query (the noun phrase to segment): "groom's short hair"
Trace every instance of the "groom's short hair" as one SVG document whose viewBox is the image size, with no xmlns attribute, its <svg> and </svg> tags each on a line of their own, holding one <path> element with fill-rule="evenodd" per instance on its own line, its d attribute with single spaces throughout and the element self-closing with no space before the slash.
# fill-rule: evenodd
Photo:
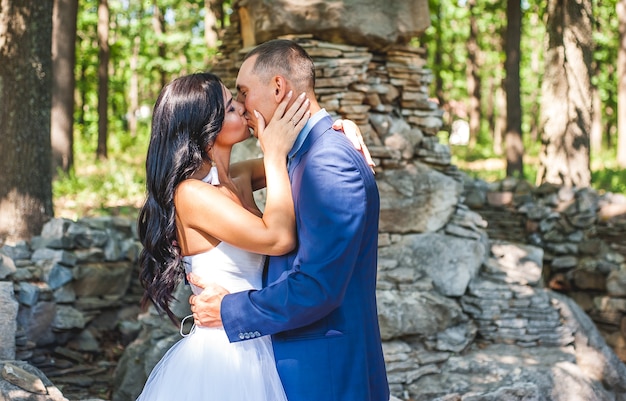
<svg viewBox="0 0 626 401">
<path fill-rule="evenodd" d="M 296 91 L 306 91 L 315 87 L 315 66 L 312 59 L 304 49 L 294 41 L 283 39 L 275 39 L 259 45 L 252 50 L 245 56 L 244 61 L 254 56 L 258 56 L 253 67 L 253 72 L 263 80 L 268 80 L 277 75 L 282 75 L 290 81 Z"/>
</svg>

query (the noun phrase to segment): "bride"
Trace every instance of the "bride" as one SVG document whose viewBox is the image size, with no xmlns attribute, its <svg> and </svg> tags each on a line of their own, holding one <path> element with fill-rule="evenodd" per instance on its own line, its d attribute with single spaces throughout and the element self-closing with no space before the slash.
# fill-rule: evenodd
<svg viewBox="0 0 626 401">
<path fill-rule="evenodd" d="M 189 271 L 220 285 L 232 292 L 260 288 L 265 255 L 279 255 L 290 251 L 296 245 L 294 209 L 286 165 L 287 156 L 297 135 L 309 118 L 309 101 L 302 95 L 297 97 L 291 107 L 286 108 L 292 94 L 282 103 L 267 127 L 260 114 L 257 133 L 264 155 L 263 159 L 250 160 L 230 165 L 231 147 L 250 136 L 244 106 L 233 99 L 231 93 L 214 74 L 198 73 L 176 79 L 162 89 L 154 108 L 151 137 L 146 160 L 147 182 L 147 198 L 139 216 L 139 237 L 144 247 L 140 256 L 141 282 L 146 290 L 141 304 L 145 307 L 151 302 L 177 324 L 176 319 L 169 306 L 176 286 Z M 200 400 L 205 399 L 224 401 L 280 401 L 286 399 L 275 365 L 270 336 L 260 336 L 249 341 L 230 343 L 222 328 L 194 327 L 191 333 L 173 346 L 152 371 L 138 399 L 142 401 Z M 253 199 L 253 191 L 267 186 L 267 196 L 264 213 L 260 212 Z M 201 289 L 192 287 L 195 294 Z"/>
</svg>

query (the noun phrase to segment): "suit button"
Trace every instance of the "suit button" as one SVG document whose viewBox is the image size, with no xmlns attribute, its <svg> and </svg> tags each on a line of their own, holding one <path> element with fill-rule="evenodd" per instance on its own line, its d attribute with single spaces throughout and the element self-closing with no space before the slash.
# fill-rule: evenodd
<svg viewBox="0 0 626 401">
<path fill-rule="evenodd" d="M 244 333 L 239 333 L 239 338 L 243 340 L 245 338 Z"/>
<path fill-rule="evenodd" d="M 256 331 L 254 333 L 255 337 L 260 337 L 261 336 L 260 332 Z"/>
<path fill-rule="evenodd" d="M 249 339 L 250 337 L 250 333 L 245 333 L 244 337 L 245 339 Z"/>
</svg>

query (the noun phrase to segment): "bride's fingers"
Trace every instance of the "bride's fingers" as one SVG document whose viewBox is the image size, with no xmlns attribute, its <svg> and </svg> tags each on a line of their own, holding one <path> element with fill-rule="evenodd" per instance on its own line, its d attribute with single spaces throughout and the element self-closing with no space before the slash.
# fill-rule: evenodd
<svg viewBox="0 0 626 401">
<path fill-rule="evenodd" d="M 304 118 L 309 112 L 310 103 L 309 99 L 304 99 L 304 100 L 297 109 L 296 109 L 294 114 L 290 117 L 290 121 L 295 125 L 298 125 Z M 291 107 L 293 108 L 296 104 L 295 104 Z M 307 117 L 305 121 L 309 119 Z"/>
<path fill-rule="evenodd" d="M 306 94 L 303 92 L 295 99 L 293 104 L 284 112 L 283 119 L 286 121 L 290 121 L 294 126 L 298 123 L 304 114 L 308 109 L 310 104 L 309 99 L 305 98 Z"/>
<path fill-rule="evenodd" d="M 264 132 L 266 125 L 265 119 L 264 119 L 263 115 L 256 110 L 253 110 L 254 114 L 257 120 L 257 135 L 261 135 Z"/>
<path fill-rule="evenodd" d="M 279 120 L 283 118 L 289 102 L 293 95 L 293 91 L 289 91 L 285 97 L 278 105 L 270 122 Z"/>
<path fill-rule="evenodd" d="M 293 122 L 294 120 L 294 125 L 296 128 L 296 132 L 300 132 L 304 127 L 308 121 L 310 117 L 310 112 L 311 111 L 307 110 L 301 115 L 303 116 L 299 116 L 297 120 L 296 119 L 292 119 Z"/>
</svg>

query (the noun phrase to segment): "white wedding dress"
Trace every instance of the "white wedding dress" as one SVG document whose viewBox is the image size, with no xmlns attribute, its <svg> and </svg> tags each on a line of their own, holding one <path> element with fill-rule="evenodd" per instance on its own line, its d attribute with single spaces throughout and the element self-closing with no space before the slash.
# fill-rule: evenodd
<svg viewBox="0 0 626 401">
<path fill-rule="evenodd" d="M 137 401 L 287 401 L 286 397 L 276 369 L 270 336 L 259 337 L 244 341 L 230 343 L 223 329 L 194 327 L 189 335 L 183 338 L 167 351 L 151 373 Z M 207 280 L 214 282 L 224 287 L 230 292 L 235 292 L 261 288 L 264 256 L 247 252 L 223 242 L 205 253 L 183 257 L 187 272 L 191 271 Z M 197 294 L 202 290 L 192 285 L 193 294 Z M 207 177 L 206 182 L 216 183 Z"/>
</svg>

